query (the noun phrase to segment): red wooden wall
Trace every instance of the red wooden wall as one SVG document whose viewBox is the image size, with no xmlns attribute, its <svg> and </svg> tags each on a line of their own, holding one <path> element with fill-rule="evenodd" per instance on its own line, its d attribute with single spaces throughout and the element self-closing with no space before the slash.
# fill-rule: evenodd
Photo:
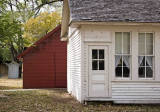
<svg viewBox="0 0 160 112">
<path fill-rule="evenodd" d="M 24 55 L 23 60 L 23 88 L 27 89 L 32 88 L 51 88 L 66 87 L 67 85 L 67 43 L 65 42 L 60 41 L 60 34 L 61 28 L 60 28 L 57 30 L 47 38 L 41 42 L 35 47 L 30 50 Z"/>
</svg>

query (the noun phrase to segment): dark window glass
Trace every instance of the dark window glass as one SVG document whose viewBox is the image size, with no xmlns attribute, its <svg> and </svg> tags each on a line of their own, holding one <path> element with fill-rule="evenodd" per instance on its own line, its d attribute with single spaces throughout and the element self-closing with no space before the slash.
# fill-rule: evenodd
<svg viewBox="0 0 160 112">
<path fill-rule="evenodd" d="M 122 77 L 122 67 L 116 67 L 115 71 L 116 73 L 116 77 Z"/>
<path fill-rule="evenodd" d="M 123 77 L 129 77 L 130 71 L 130 69 L 126 67 L 123 67 Z"/>
<path fill-rule="evenodd" d="M 98 70 L 98 61 L 96 60 L 92 60 L 92 70 Z"/>
<path fill-rule="evenodd" d="M 148 78 L 152 78 L 153 76 L 153 71 L 151 67 L 146 67 L 146 77 Z"/>
<path fill-rule="evenodd" d="M 92 50 L 92 59 L 98 59 L 98 50 Z"/>
<path fill-rule="evenodd" d="M 145 66 L 145 58 L 144 56 L 142 60 L 140 57 L 141 57 L 143 56 L 139 56 L 139 62 L 141 61 L 140 67 L 141 66 Z"/>
<path fill-rule="evenodd" d="M 105 67 L 104 63 L 104 60 L 99 60 L 99 70 L 104 70 L 104 65 Z"/>
<path fill-rule="evenodd" d="M 123 60 L 123 66 L 126 67 L 126 65 Z"/>
<path fill-rule="evenodd" d="M 145 67 L 139 67 L 139 77 L 141 78 L 145 78 Z"/>
<path fill-rule="evenodd" d="M 99 59 L 104 59 L 104 50 L 99 50 Z"/>
<path fill-rule="evenodd" d="M 146 61 L 146 66 L 149 66 L 149 64 L 147 60 Z"/>
</svg>

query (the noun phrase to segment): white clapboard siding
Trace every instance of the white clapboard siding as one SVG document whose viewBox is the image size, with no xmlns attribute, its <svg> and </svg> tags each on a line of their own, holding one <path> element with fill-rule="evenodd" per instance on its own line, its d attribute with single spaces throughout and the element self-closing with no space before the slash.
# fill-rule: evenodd
<svg viewBox="0 0 160 112">
<path fill-rule="evenodd" d="M 111 38 L 111 31 L 106 28 L 108 27 L 100 26 L 95 26 L 87 25 L 83 25 L 81 26 L 83 35 L 82 35 L 84 39 L 83 54 L 83 76 L 84 80 L 83 85 L 83 91 L 84 99 L 82 100 L 86 100 L 86 96 L 87 97 L 89 96 L 88 91 L 89 88 L 88 85 L 89 87 L 88 82 L 89 84 L 88 79 L 88 45 L 90 44 L 95 45 L 93 44 L 98 45 L 103 45 L 99 43 L 106 43 L 106 42 L 110 43 L 112 41 Z M 93 98 L 88 98 L 91 99 L 95 99 Z"/>
<path fill-rule="evenodd" d="M 68 89 L 69 93 L 70 93 L 75 96 L 77 100 L 81 101 L 95 101 L 93 100 L 100 101 L 113 101 L 119 103 L 124 103 L 122 102 L 131 103 L 129 102 L 136 103 L 146 103 L 146 102 L 150 103 L 159 102 L 160 104 L 160 74 L 159 76 L 160 70 L 160 55 L 159 51 L 160 45 L 160 40 L 159 36 L 160 34 L 159 27 L 149 26 L 151 27 L 140 25 L 142 26 L 131 26 L 127 25 L 127 24 L 123 26 L 121 25 L 94 25 L 94 22 L 92 25 L 88 24 L 87 26 L 83 24 L 79 26 L 77 25 L 73 26 L 74 28 L 69 27 L 68 50 L 67 66 L 67 70 L 68 74 L 67 73 Z M 89 96 L 88 91 L 89 87 L 88 83 L 88 49 L 90 45 L 94 46 L 101 45 L 110 45 L 109 60 L 109 67 L 109 93 L 110 93 L 109 97 L 93 97 Z M 154 65 L 154 79 L 148 80 L 142 80 L 138 78 L 138 32 L 153 32 L 155 37 L 154 46 L 155 46 L 154 51 L 155 51 L 154 58 L 155 62 Z M 131 61 L 132 65 L 131 76 L 129 79 L 117 79 L 115 76 L 115 55 L 115 32 L 131 32 Z M 77 30 L 77 27 L 80 27 L 80 30 Z"/>
<path fill-rule="evenodd" d="M 80 102 L 81 100 L 81 35 L 78 29 L 73 32 L 72 32 L 70 37 L 68 41 L 67 50 L 67 88 L 68 92 L 78 99 Z"/>
<path fill-rule="evenodd" d="M 112 99 L 115 99 L 113 100 L 118 102 L 116 103 L 124 103 L 124 101 L 133 100 L 134 102 L 131 103 L 137 103 L 134 101 L 136 101 L 140 103 L 141 100 L 145 101 L 146 99 L 146 101 L 151 100 L 151 101 L 157 99 L 155 100 L 160 100 L 160 83 L 149 83 L 145 82 L 139 83 L 135 82 L 125 83 L 121 82 L 123 83 L 118 83 L 114 82 L 113 84 L 112 82 Z M 123 102 L 120 102 L 121 101 Z"/>
</svg>

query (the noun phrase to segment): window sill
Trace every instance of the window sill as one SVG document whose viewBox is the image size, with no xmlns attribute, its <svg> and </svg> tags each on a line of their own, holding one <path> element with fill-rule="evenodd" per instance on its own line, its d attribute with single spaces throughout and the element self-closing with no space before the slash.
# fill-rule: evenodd
<svg viewBox="0 0 160 112">
<path fill-rule="evenodd" d="M 151 80 L 113 80 L 110 82 L 115 83 L 160 83 L 160 81 L 157 81 L 153 79 Z"/>
<path fill-rule="evenodd" d="M 156 79 L 152 78 L 138 78 L 138 80 L 143 81 L 145 81 L 152 80 L 152 81 Z"/>
<path fill-rule="evenodd" d="M 131 80 L 130 76 L 129 78 L 115 78 L 114 81 L 131 81 Z"/>
</svg>

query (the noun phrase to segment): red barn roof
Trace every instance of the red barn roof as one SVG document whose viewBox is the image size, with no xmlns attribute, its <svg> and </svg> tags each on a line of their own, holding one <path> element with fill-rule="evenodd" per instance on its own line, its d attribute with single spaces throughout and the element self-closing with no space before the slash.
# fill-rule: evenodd
<svg viewBox="0 0 160 112">
<path fill-rule="evenodd" d="M 16 57 L 20 60 L 22 60 L 23 56 L 27 54 L 30 50 L 34 48 L 34 46 L 36 46 L 42 42 L 46 39 L 51 35 L 61 28 L 61 25 L 58 26 L 46 35 L 35 43 L 23 52 Z"/>
</svg>

